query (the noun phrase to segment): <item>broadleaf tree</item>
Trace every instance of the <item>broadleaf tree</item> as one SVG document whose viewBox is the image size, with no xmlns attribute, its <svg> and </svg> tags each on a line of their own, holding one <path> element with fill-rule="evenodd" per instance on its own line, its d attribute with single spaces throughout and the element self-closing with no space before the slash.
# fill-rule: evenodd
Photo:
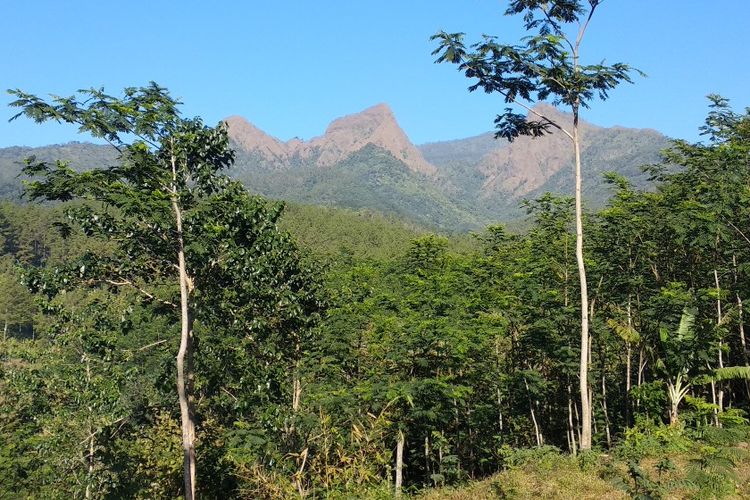
<svg viewBox="0 0 750 500">
<path fill-rule="evenodd" d="M 508 107 L 494 120 L 497 128 L 496 137 L 512 140 L 520 136 L 539 137 L 557 131 L 570 139 L 575 157 L 575 174 L 576 259 L 579 275 L 581 302 L 580 390 L 582 406 L 581 449 L 589 449 L 591 445 L 591 407 L 588 394 L 589 314 L 587 283 L 583 249 L 583 227 L 581 185 L 582 172 L 581 141 L 579 130 L 579 112 L 597 98 L 605 100 L 612 89 L 622 82 L 632 82 L 631 75 L 635 70 L 625 63 L 605 64 L 582 64 L 581 59 L 581 48 L 589 23 L 602 0 L 511 0 L 505 15 L 522 15 L 525 29 L 533 34 L 522 39 L 521 44 L 503 44 L 494 36 L 484 35 L 480 42 L 467 46 L 464 41 L 464 33 L 449 33 L 442 31 L 431 37 L 438 45 L 432 54 L 438 56 L 436 62 L 457 64 L 460 71 L 475 82 L 468 87 L 471 92 L 481 88 L 487 93 L 499 93 L 507 104 L 517 105 L 528 110 L 528 118 Z M 572 111 L 572 125 L 565 124 L 532 106 L 539 101 L 548 101 L 556 106 L 565 106 Z"/>
<path fill-rule="evenodd" d="M 184 498 L 196 497 L 196 404 L 212 386 L 204 383 L 196 386 L 193 354 L 211 350 L 209 346 L 197 349 L 196 323 L 206 330 L 205 339 L 215 339 L 218 331 L 240 338 L 251 352 L 262 352 L 266 341 L 274 344 L 273 350 L 296 341 L 304 332 L 318 305 L 310 277 L 289 237 L 279 230 L 276 223 L 282 209 L 251 195 L 239 184 L 220 173 L 234 162 L 225 124 L 209 128 L 198 118 L 182 118 L 177 101 L 163 88 L 153 83 L 145 87 L 125 89 L 123 98 L 111 96 L 98 89 L 84 90 L 71 97 L 53 97 L 48 101 L 19 90 L 9 91 L 17 98 L 11 105 L 35 122 L 57 121 L 77 125 L 80 132 L 106 141 L 119 151 L 119 159 L 111 165 L 89 165 L 78 171 L 59 161 L 53 164 L 28 158 L 24 173 L 31 177 L 25 192 L 30 199 L 58 201 L 83 200 L 66 209 L 69 222 L 58 224 L 64 236 L 76 231 L 107 242 L 109 252 L 91 252 L 45 276 L 40 272 L 30 285 L 49 293 L 80 285 L 113 289 L 127 288 L 180 324 L 179 346 L 175 364 L 184 457 Z"/>
</svg>

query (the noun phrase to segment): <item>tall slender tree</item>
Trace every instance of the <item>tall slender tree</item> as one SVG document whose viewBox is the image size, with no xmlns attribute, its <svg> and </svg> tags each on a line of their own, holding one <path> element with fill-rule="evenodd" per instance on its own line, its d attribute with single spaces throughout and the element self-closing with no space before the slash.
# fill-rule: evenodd
<svg viewBox="0 0 750 500">
<path fill-rule="evenodd" d="M 509 107 L 494 120 L 497 127 L 496 136 L 512 140 L 522 135 L 539 137 L 557 130 L 570 139 L 575 159 L 575 192 L 576 258 L 579 276 L 581 307 L 580 389 L 582 413 L 581 449 L 589 449 L 591 445 L 591 410 L 588 382 L 589 335 L 589 307 L 584 252 L 581 185 L 582 175 L 581 140 L 579 128 L 580 108 L 586 108 L 594 98 L 606 99 L 610 90 L 622 82 L 631 82 L 632 67 L 622 63 L 584 65 L 581 61 L 581 46 L 591 20 L 602 0 L 512 0 L 505 15 L 522 15 L 526 30 L 535 34 L 525 38 L 517 45 L 499 43 L 496 37 L 484 35 L 482 41 L 467 47 L 464 43 L 464 34 L 440 32 L 431 38 L 439 43 L 433 54 L 438 56 L 436 62 L 454 63 L 469 78 L 477 80 L 469 87 L 470 91 L 482 88 L 486 93 L 501 93 L 506 103 L 520 106 L 528 111 L 528 118 Z M 554 105 L 565 105 L 573 114 L 572 125 L 565 124 L 532 106 L 536 101 L 549 101 Z"/>
<path fill-rule="evenodd" d="M 121 99 L 95 89 L 80 91 L 77 96 L 52 98 L 50 102 L 20 91 L 11 91 L 18 98 L 12 105 L 37 122 L 56 121 L 78 125 L 80 131 L 109 142 L 120 153 L 113 165 L 88 165 L 86 170 L 74 170 L 61 161 L 53 165 L 30 158 L 24 172 L 32 178 L 25 191 L 33 199 L 64 201 L 78 199 L 88 203 L 74 204 L 66 211 L 71 224 L 58 224 L 64 235 L 76 230 L 108 242 L 108 253 L 91 252 L 51 274 L 58 283 L 42 285 L 46 291 L 80 285 L 131 290 L 181 324 L 176 359 L 176 383 L 182 426 L 185 498 L 196 497 L 196 402 L 196 389 L 203 395 L 219 389 L 210 383 L 195 384 L 194 353 L 212 351 L 208 344 L 197 351 L 196 324 L 211 330 L 203 335 L 208 340 L 231 334 L 254 356 L 281 359 L 305 332 L 318 304 L 294 246 L 276 224 L 282 208 L 248 194 L 242 186 L 220 173 L 233 162 L 225 124 L 209 128 L 198 118 L 181 118 L 178 104 L 164 89 L 153 83 L 147 87 L 126 89 Z"/>
</svg>

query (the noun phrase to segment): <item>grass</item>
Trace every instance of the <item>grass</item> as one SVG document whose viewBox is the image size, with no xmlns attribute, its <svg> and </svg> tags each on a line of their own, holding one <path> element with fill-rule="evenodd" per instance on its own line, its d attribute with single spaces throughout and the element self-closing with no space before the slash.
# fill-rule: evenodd
<svg viewBox="0 0 750 500">
<path fill-rule="evenodd" d="M 469 483 L 465 485 L 427 490 L 414 497 L 420 500 L 529 499 L 624 499 L 631 498 L 676 499 L 750 498 L 750 445 L 743 441 L 722 446 L 696 442 L 687 450 L 676 451 L 667 446 L 649 450 L 636 459 L 628 458 L 619 453 L 607 454 L 588 454 L 577 458 L 560 453 L 553 449 L 541 450 L 523 450 L 512 452 L 506 463 L 506 470 L 486 479 Z"/>
<path fill-rule="evenodd" d="M 504 499 L 571 499 L 591 500 L 604 498 L 615 500 L 629 498 L 628 494 L 600 476 L 604 473 L 606 468 L 599 464 L 582 466 L 581 462 L 573 457 L 556 453 L 548 453 L 540 460 L 530 460 L 525 463 L 510 468 L 485 480 L 473 482 L 463 487 L 444 488 L 431 490 L 418 497 L 422 500 L 443 500 Z"/>
</svg>

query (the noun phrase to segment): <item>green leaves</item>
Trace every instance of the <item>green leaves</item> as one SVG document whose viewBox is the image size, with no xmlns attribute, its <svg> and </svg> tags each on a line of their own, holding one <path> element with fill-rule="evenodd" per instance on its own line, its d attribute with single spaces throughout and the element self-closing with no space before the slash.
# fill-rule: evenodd
<svg viewBox="0 0 750 500">
<path fill-rule="evenodd" d="M 636 330 L 636 329 L 613 318 L 609 318 L 607 320 L 607 324 L 624 342 L 631 344 L 636 344 L 640 342 L 641 338 L 640 334 Z M 661 340 L 665 342 L 669 332 L 665 329 Z"/>
<path fill-rule="evenodd" d="M 28 270 L 27 286 L 56 302 L 67 296 L 108 294 L 121 297 L 149 312 L 151 323 L 162 328 L 164 337 L 145 345 L 147 349 L 169 341 L 174 352 L 175 325 L 180 318 L 189 332 L 181 345 L 188 358 L 189 399 L 196 400 L 203 426 L 212 421 L 224 426 L 239 418 L 257 419 L 259 426 L 275 434 L 286 411 L 281 410 L 291 370 L 297 367 L 310 342 L 312 329 L 323 306 L 312 270 L 305 264 L 290 237 L 276 226 L 284 206 L 249 195 L 243 187 L 220 173 L 234 162 L 225 124 L 209 128 L 198 118 L 184 119 L 166 90 L 153 83 L 146 87 L 125 89 L 123 97 L 114 97 L 94 88 L 68 98 L 52 97 L 50 103 L 17 90 L 14 105 L 38 122 L 53 120 L 77 124 L 81 132 L 109 141 L 120 154 L 113 165 L 86 165 L 79 171 L 59 162 L 52 166 L 30 158 L 24 173 L 32 177 L 26 191 L 33 200 L 80 201 L 66 206 L 67 221 L 57 224 L 65 237 L 81 234 L 105 246 L 99 253 L 95 247 L 53 268 Z M 112 357 L 112 346 L 130 333 L 134 323 L 126 314 L 114 325 L 112 316 L 89 316 L 83 353 Z M 60 321 L 55 335 L 64 340 L 77 317 L 67 310 L 70 304 L 58 302 L 46 309 Z M 158 370 L 173 388 L 173 369 L 163 365 Z M 178 295 L 178 276 L 183 289 L 187 293 Z M 183 298 L 187 311 L 176 307 Z M 126 351 L 134 357 L 139 349 Z"/>
<path fill-rule="evenodd" d="M 686 306 L 683 310 L 679 325 L 676 332 L 675 341 L 681 343 L 689 343 L 695 341 L 695 334 L 694 329 L 697 312 L 697 308 L 688 306 Z"/>
<path fill-rule="evenodd" d="M 39 123 L 51 120 L 78 125 L 80 132 L 89 134 L 94 137 L 105 139 L 119 150 L 126 145 L 127 135 L 132 134 L 153 147 L 162 139 L 174 131 L 174 125 L 179 114 L 177 107 L 179 103 L 171 98 L 164 88 L 152 82 L 146 87 L 131 87 L 125 89 L 123 98 L 118 98 L 105 94 L 103 89 L 89 89 L 79 90 L 77 95 L 67 97 L 51 96 L 50 102 L 17 89 L 7 91 L 17 99 L 9 105 L 22 110 L 10 119 L 13 120 L 24 115 Z"/>
<path fill-rule="evenodd" d="M 439 63 L 446 62 L 457 64 L 462 62 L 466 55 L 466 50 L 463 44 L 464 33 L 455 33 L 449 34 L 443 31 L 441 31 L 430 37 L 430 41 L 438 41 L 438 47 L 432 53 L 433 56 L 437 55 L 438 57 L 435 62 Z"/>
<path fill-rule="evenodd" d="M 623 63 L 585 65 L 579 61 L 579 48 L 588 23 L 599 2 L 590 0 L 588 11 L 579 0 L 549 2 L 533 0 L 512 1 L 505 15 L 522 14 L 527 32 L 537 30 L 538 34 L 525 37 L 520 45 L 500 44 L 496 37 L 484 35 L 482 41 L 465 48 L 463 32 L 450 34 L 442 31 L 432 36 L 431 41 L 437 41 L 437 47 L 431 54 L 437 56 L 435 63 L 453 63 L 467 78 L 476 80 L 468 88 L 470 92 L 481 88 L 487 93 L 500 93 L 506 102 L 518 104 L 527 109 L 535 102 L 550 101 L 554 105 L 563 104 L 572 107 L 576 115 L 580 107 L 587 107 L 593 98 L 608 99 L 610 91 L 623 82 L 632 83 L 631 73 L 644 74 Z M 562 129 L 562 125 L 544 116 L 531 115 L 527 117 L 509 108 L 495 119 L 497 130 L 496 136 L 512 140 L 520 136 L 536 137 L 548 134 L 554 129 Z M 565 25 L 576 24 L 579 28 L 577 38 L 568 37 Z"/>
</svg>

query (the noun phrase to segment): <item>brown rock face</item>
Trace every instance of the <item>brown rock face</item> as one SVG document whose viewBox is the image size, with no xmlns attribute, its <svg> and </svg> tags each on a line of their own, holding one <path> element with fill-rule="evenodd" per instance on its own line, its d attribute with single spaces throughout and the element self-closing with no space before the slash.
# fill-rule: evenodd
<svg viewBox="0 0 750 500">
<path fill-rule="evenodd" d="M 269 159 L 274 159 L 285 162 L 288 158 L 288 146 L 275 138 L 265 133 L 243 118 L 238 116 L 232 116 L 224 120 L 227 124 L 229 128 L 229 135 L 239 146 L 249 152 L 256 151 Z"/>
<path fill-rule="evenodd" d="M 477 167 L 486 178 L 481 190 L 482 196 L 489 196 L 499 192 L 506 193 L 513 197 L 521 197 L 541 187 L 555 174 L 562 169 L 572 165 L 574 155 L 571 140 L 563 133 L 554 129 L 551 134 L 538 138 L 523 136 L 516 139 L 508 145 L 489 152 L 480 161 Z M 572 130 L 572 115 L 566 114 L 547 104 L 540 104 L 533 109 L 568 130 Z M 594 127 L 584 122 L 579 122 L 579 129 L 583 140 Z M 537 115 L 529 112 L 528 119 L 537 120 Z"/>
<path fill-rule="evenodd" d="M 345 159 L 351 154 L 371 143 L 388 151 L 413 171 L 429 175 L 436 173 L 436 168 L 425 160 L 421 153 L 410 141 L 398 124 L 390 108 L 385 104 L 380 104 L 356 114 L 346 116 L 333 121 L 323 135 L 307 141 L 293 139 L 285 143 L 266 134 L 242 118 L 232 117 L 225 120 L 229 127 L 229 135 L 240 147 L 249 152 L 257 152 L 273 163 L 280 163 L 286 166 L 293 157 L 314 161 L 316 166 L 327 167 Z"/>
</svg>

